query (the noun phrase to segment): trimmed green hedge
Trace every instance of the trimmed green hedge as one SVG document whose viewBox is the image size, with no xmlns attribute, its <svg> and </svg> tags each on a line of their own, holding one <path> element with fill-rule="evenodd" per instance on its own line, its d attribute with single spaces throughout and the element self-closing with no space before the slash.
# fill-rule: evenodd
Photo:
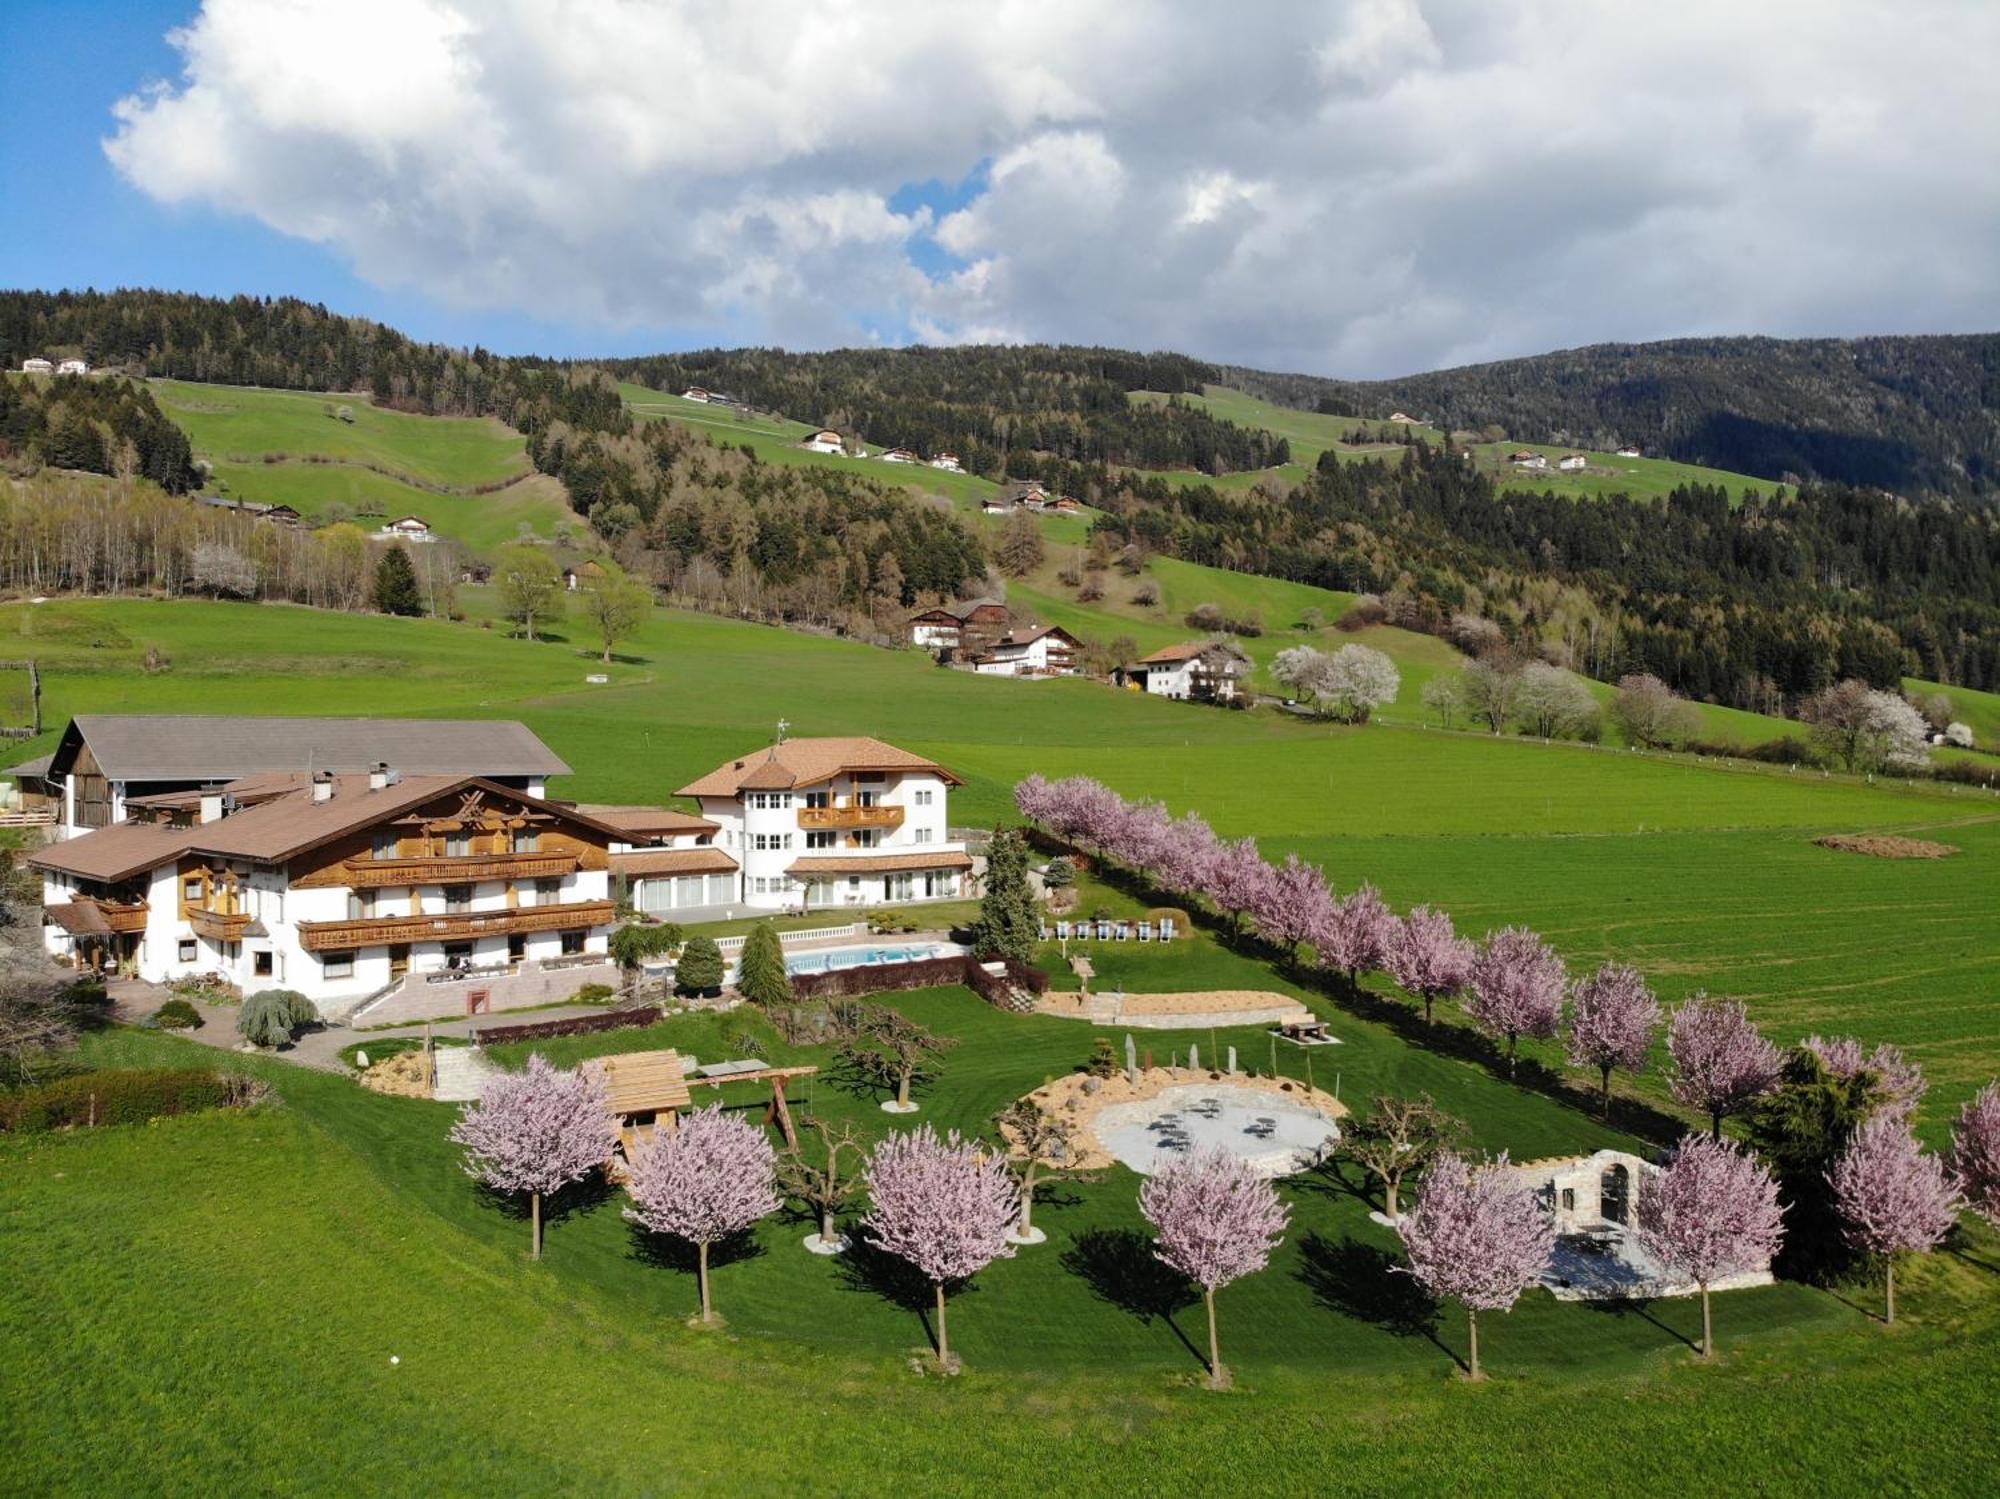
<svg viewBox="0 0 2000 1499">
<path fill-rule="evenodd" d="M 109 1070 L 77 1074 L 0 1096 L 0 1131 L 42 1132 L 76 1126 L 142 1123 L 157 1117 L 222 1107 L 231 1101 L 227 1079 L 211 1069 L 175 1069 Z"/>
</svg>

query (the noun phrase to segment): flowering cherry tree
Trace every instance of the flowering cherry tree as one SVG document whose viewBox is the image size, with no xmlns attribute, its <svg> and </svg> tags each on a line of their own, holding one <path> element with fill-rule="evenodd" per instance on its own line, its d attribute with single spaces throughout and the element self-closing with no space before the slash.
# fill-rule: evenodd
<svg viewBox="0 0 2000 1499">
<path fill-rule="evenodd" d="M 911 1263 L 933 1284 L 937 1320 L 937 1352 L 941 1365 L 952 1367 L 946 1319 L 946 1284 L 970 1278 L 995 1259 L 1014 1255 L 1007 1236 L 1016 1223 L 1020 1205 L 1017 1185 L 1002 1154 L 989 1154 L 952 1131 L 941 1140 L 927 1124 L 914 1131 L 890 1135 L 877 1145 L 863 1173 L 872 1205 L 862 1224 L 878 1247 Z"/>
<path fill-rule="evenodd" d="M 1628 966 L 1608 963 L 1573 987 L 1572 1016 L 1567 1055 L 1572 1066 L 1597 1068 L 1601 1079 L 1601 1112 L 1608 1116 L 1611 1072 L 1618 1067 L 1635 1072 L 1642 1070 L 1663 1018 L 1659 1004 L 1641 975 Z"/>
<path fill-rule="evenodd" d="M 1385 965 L 1387 950 L 1399 924 L 1372 884 L 1363 886 L 1335 904 L 1322 931 L 1314 939 L 1322 966 L 1344 971 L 1351 983 L 1360 972 Z"/>
<path fill-rule="evenodd" d="M 617 1137 L 599 1069 L 562 1070 L 535 1053 L 520 1073 L 504 1074 L 489 1081 L 478 1101 L 465 1107 L 449 1138 L 466 1148 L 464 1170 L 497 1191 L 531 1194 L 531 1256 L 538 1260 L 543 1256 L 542 1199 L 608 1163 Z"/>
<path fill-rule="evenodd" d="M 1269 886 L 1274 873 L 1258 852 L 1254 839 L 1247 837 L 1239 840 L 1220 842 L 1207 862 L 1200 890 L 1228 917 L 1232 935 L 1239 929 L 1242 915 L 1255 908 Z"/>
<path fill-rule="evenodd" d="M 1970 1208 L 2000 1228 L 2000 1082 L 1990 1083 L 1963 1106 L 1953 1131 L 1951 1165 L 1960 1182 Z"/>
<path fill-rule="evenodd" d="M 1860 1250 L 1883 1257 L 1886 1271 L 1885 1321 L 1893 1324 L 1895 1316 L 1894 1257 L 1901 1252 L 1929 1252 L 1949 1233 L 1963 1204 L 1954 1175 L 1940 1158 L 1922 1149 L 1904 1116 L 1877 1115 L 1857 1129 L 1827 1176 L 1850 1243 Z"/>
<path fill-rule="evenodd" d="M 1166 888 L 1186 898 L 1200 894 L 1209 868 L 1216 855 L 1219 840 L 1205 820 L 1195 813 L 1190 812 L 1173 821 L 1162 841 L 1153 875 Z"/>
<path fill-rule="evenodd" d="M 1220 1287 L 1265 1267 L 1286 1226 L 1289 1213 L 1270 1182 L 1256 1173 L 1246 1161 L 1216 1146 L 1168 1164 L 1143 1183 L 1139 1200 L 1142 1212 L 1158 1233 L 1155 1256 L 1202 1287 L 1208 1316 L 1210 1387 L 1224 1388 L 1229 1379 L 1220 1358 L 1214 1294 Z"/>
<path fill-rule="evenodd" d="M 1469 1342 L 1468 1376 L 1480 1380 L 1477 1315 L 1480 1310 L 1506 1311 L 1548 1268 L 1555 1242 L 1554 1222 L 1528 1187 L 1518 1185 L 1506 1168 L 1506 1154 L 1476 1171 L 1459 1154 L 1447 1152 L 1434 1162 L 1420 1187 L 1413 1208 L 1397 1224 L 1410 1260 L 1409 1272 L 1434 1296 L 1456 1298 L 1467 1308 Z"/>
<path fill-rule="evenodd" d="M 1719 1140 L 1722 1118 L 1739 1113 L 1772 1088 L 1780 1075 L 1781 1057 L 1777 1048 L 1757 1031 L 1742 1003 L 1695 994 L 1674 1012 L 1669 1022 L 1667 1044 L 1671 1065 L 1670 1088 L 1677 1101 L 1710 1115 L 1712 1136 Z"/>
<path fill-rule="evenodd" d="M 1695 1282 L 1700 1290 L 1703 1326 L 1701 1356 L 1711 1360 L 1715 1353 L 1709 1288 L 1716 1281 L 1767 1265 L 1784 1236 L 1777 1181 L 1753 1153 L 1729 1143 L 1692 1134 L 1684 1137 L 1670 1162 L 1655 1176 L 1641 1182 L 1636 1207 L 1636 1235 L 1641 1245 L 1667 1268 Z"/>
<path fill-rule="evenodd" d="M 1907 1060 L 1899 1047 L 1888 1043 L 1879 1044 L 1871 1051 L 1865 1053 L 1861 1042 L 1853 1037 L 1826 1038 L 1814 1034 L 1801 1041 L 1799 1046 L 1815 1055 L 1829 1074 L 1846 1081 L 1865 1071 L 1873 1075 L 1881 1101 L 1879 1111 L 1906 1117 L 1914 1112 L 1928 1087 L 1920 1066 Z"/>
<path fill-rule="evenodd" d="M 1507 1039 L 1507 1063 L 1510 1076 L 1514 1073 L 1519 1036 L 1552 1037 L 1558 1030 L 1568 981 L 1560 958 L 1538 935 L 1523 927 L 1509 927 L 1490 934 L 1471 966 L 1471 992 L 1464 1006 L 1484 1030 Z"/>
<path fill-rule="evenodd" d="M 711 1244 L 741 1232 L 781 1205 L 775 1184 L 776 1156 L 763 1130 L 747 1120 L 725 1114 L 719 1102 L 685 1116 L 676 1130 L 659 1132 L 633 1165 L 628 1189 L 635 1202 L 625 1215 L 652 1231 L 688 1240 L 697 1246 L 702 1322 L 714 1322 L 708 1256 Z"/>
<path fill-rule="evenodd" d="M 1296 959 L 1299 944 L 1324 929 L 1334 905 L 1321 867 L 1301 861 L 1294 852 L 1264 880 L 1256 892 L 1257 900 L 1251 911 L 1259 935 Z"/>
<path fill-rule="evenodd" d="M 1460 993 L 1469 981 L 1476 951 L 1471 941 L 1457 936 L 1449 914 L 1419 905 L 1385 932 L 1384 966 L 1398 985 L 1422 1002 L 1426 1024 L 1431 1021 L 1434 1001 Z"/>
</svg>

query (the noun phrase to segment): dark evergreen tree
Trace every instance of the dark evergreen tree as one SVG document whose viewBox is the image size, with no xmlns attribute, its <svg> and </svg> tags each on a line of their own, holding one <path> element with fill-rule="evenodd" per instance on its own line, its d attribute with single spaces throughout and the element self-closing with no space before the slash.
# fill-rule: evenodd
<svg viewBox="0 0 2000 1499">
<path fill-rule="evenodd" d="M 677 967 L 677 987 L 681 993 L 692 995 L 718 989 L 723 981 L 725 970 L 724 959 L 714 939 L 705 935 L 695 935 L 687 940 Z"/>
<path fill-rule="evenodd" d="M 996 829 L 988 848 L 984 891 L 974 933 L 974 948 L 980 955 L 1009 957 L 1025 963 L 1032 955 L 1038 939 L 1038 918 L 1035 900 L 1027 878 L 1028 848 L 1020 832 L 1010 829 Z"/>
<path fill-rule="evenodd" d="M 738 992 L 754 1003 L 768 1007 L 788 1003 L 793 997 L 791 982 L 778 933 L 770 921 L 762 921 L 752 928 L 739 957 Z"/>
<path fill-rule="evenodd" d="M 375 610 L 384 614 L 403 616 L 418 616 L 424 612 L 422 597 L 412 563 L 403 547 L 393 546 L 384 552 L 377 565 L 373 595 Z"/>
<path fill-rule="evenodd" d="M 1827 1175 L 1856 1128 L 1875 1112 L 1884 1099 L 1876 1074 L 1864 1068 L 1845 1078 L 1831 1072 L 1815 1053 L 1800 1046 L 1787 1052 L 1780 1083 L 1760 1101 L 1750 1116 L 1750 1140 L 1777 1176 L 1785 1217 L 1785 1237 L 1775 1264 L 1780 1273 L 1792 1278 L 1823 1282 L 1854 1269 L 1859 1260 L 1847 1246 Z"/>
</svg>

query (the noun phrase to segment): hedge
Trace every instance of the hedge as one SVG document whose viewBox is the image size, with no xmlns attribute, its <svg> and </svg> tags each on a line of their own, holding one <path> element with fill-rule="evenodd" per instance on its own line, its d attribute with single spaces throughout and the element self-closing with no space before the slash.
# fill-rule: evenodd
<svg viewBox="0 0 2000 1499">
<path fill-rule="evenodd" d="M 795 995 L 799 1000 L 856 997 L 875 993 L 955 985 L 968 986 L 991 1003 L 1002 1004 L 1007 986 L 986 971 L 979 959 L 957 955 L 889 964 L 861 965 L 815 973 L 793 974 L 792 982 Z M 1011 960 L 1004 960 L 1011 984 L 1041 995 L 1047 990 L 1050 981 L 1044 972 Z"/>
<path fill-rule="evenodd" d="M 660 1020 L 662 1012 L 658 1006 L 639 1008 L 545 1022 L 479 1028 L 475 1034 L 476 1041 L 482 1045 L 570 1036 L 652 1025 Z"/>
<path fill-rule="evenodd" d="M 222 1107 L 230 1102 L 229 1084 L 221 1074 L 209 1069 L 175 1069 L 109 1070 L 78 1074 L 0 1096 L 0 1131 L 41 1132 L 78 1126 L 144 1123 L 158 1117 Z"/>
</svg>

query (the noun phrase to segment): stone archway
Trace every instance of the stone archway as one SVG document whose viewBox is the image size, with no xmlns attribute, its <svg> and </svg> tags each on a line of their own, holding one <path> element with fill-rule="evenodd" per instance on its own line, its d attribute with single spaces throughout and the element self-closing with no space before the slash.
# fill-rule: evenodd
<svg viewBox="0 0 2000 1499">
<path fill-rule="evenodd" d="M 1600 1216 L 1607 1222 L 1623 1225 L 1628 1223 L 1630 1218 L 1630 1172 L 1624 1164 L 1618 1163 L 1606 1168 L 1601 1177 Z"/>
</svg>

